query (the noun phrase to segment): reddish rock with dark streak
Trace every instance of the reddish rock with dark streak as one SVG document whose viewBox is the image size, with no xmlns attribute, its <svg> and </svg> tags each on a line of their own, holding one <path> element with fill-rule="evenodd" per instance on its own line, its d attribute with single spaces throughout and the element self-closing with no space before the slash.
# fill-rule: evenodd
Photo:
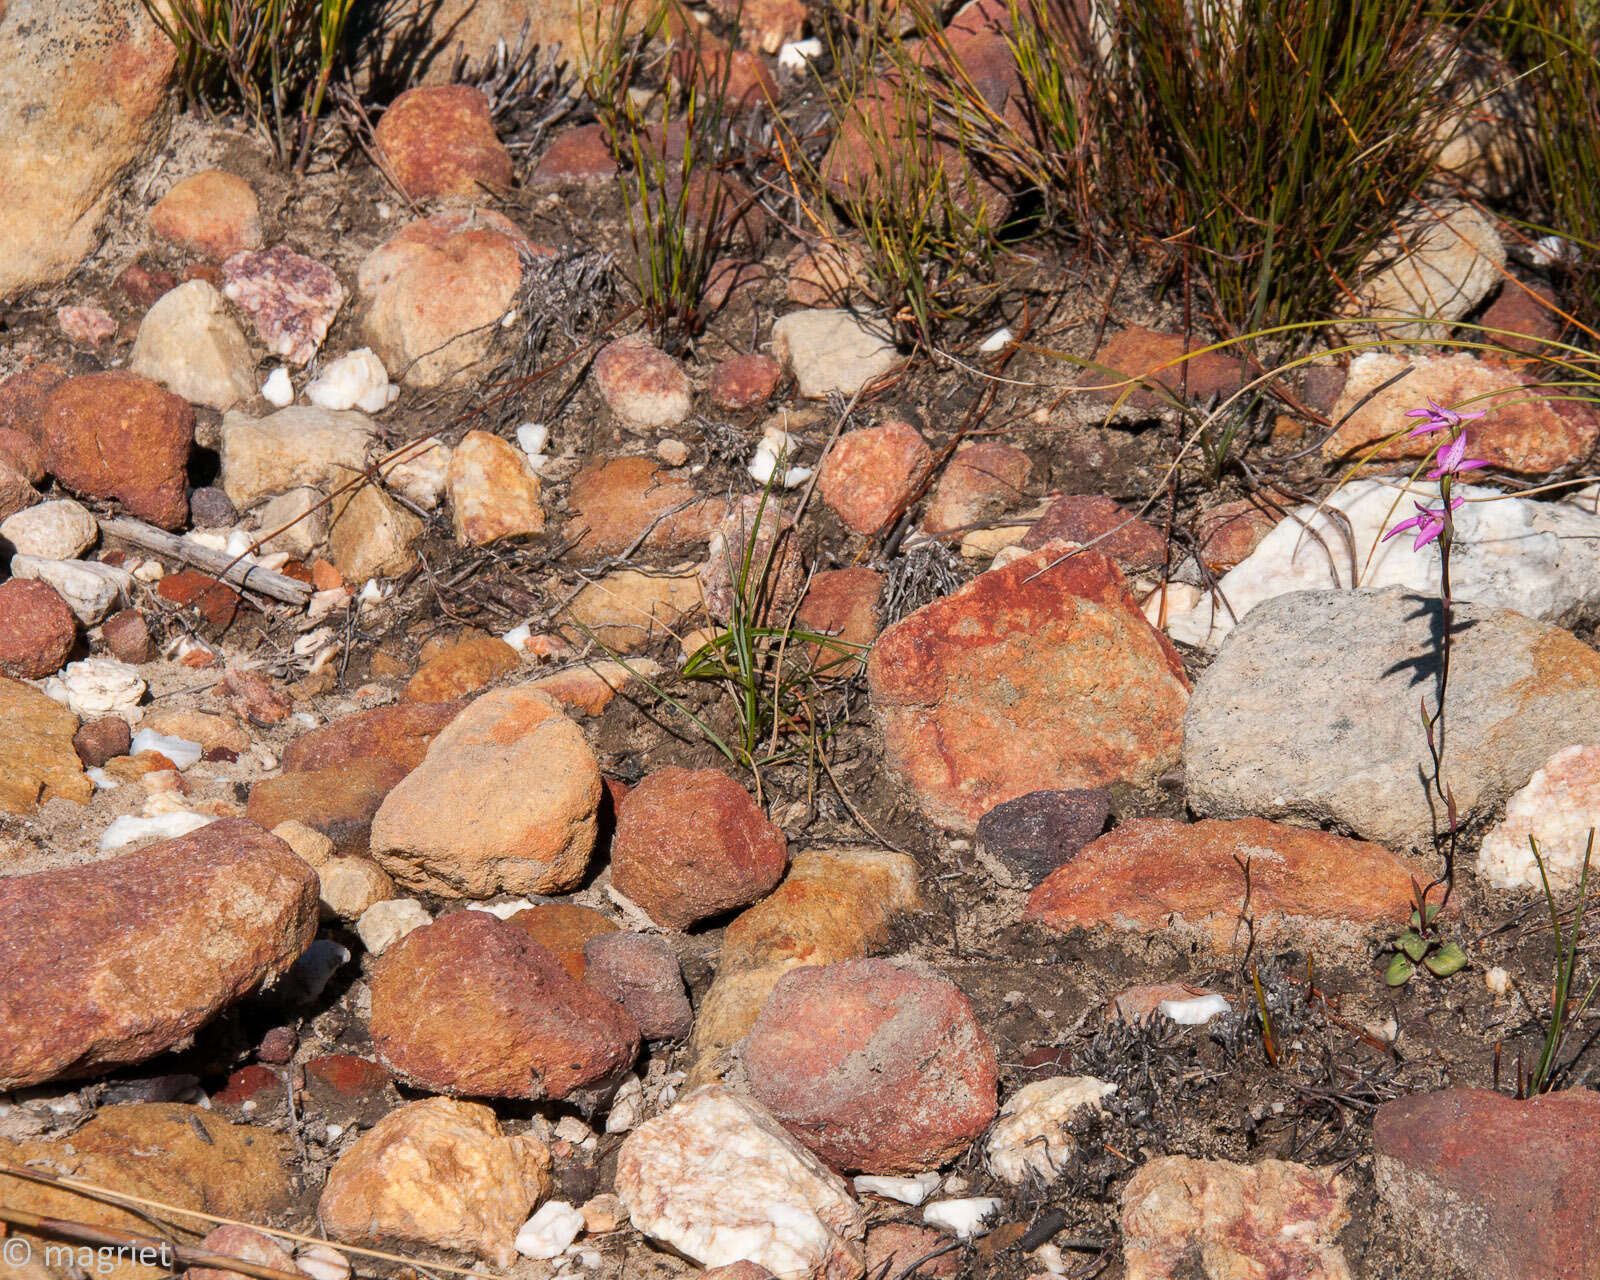
<svg viewBox="0 0 1600 1280">
<path fill-rule="evenodd" d="M 1481 341 L 1502 345 L 1525 355 L 1553 355 L 1551 344 L 1561 336 L 1565 323 L 1555 309 L 1558 304 L 1554 291 L 1541 281 L 1523 282 L 1513 277 L 1504 282 L 1496 299 L 1483 313 L 1479 322 L 1487 330 L 1500 330 L 1504 332 L 1483 332 Z"/>
<path fill-rule="evenodd" d="M 434 736 L 457 715 L 463 704 L 456 702 L 434 703 L 408 702 L 350 715 L 299 735 L 284 751 L 281 762 L 286 773 L 332 768 L 360 760 L 388 760 L 409 771 L 421 763 Z"/>
<path fill-rule="evenodd" d="M 787 866 L 787 844 L 783 833 L 768 820 L 741 785 L 716 769 L 688 770 L 672 766 L 652 772 L 621 802 L 612 847 L 612 884 L 659 924 L 679 930 L 733 908 L 747 906 L 773 890 Z"/>
<path fill-rule="evenodd" d="M 1079 375 L 1078 384 L 1095 401 L 1109 405 L 1121 400 L 1124 406 L 1146 413 L 1171 406 L 1173 395 L 1192 403 L 1204 403 L 1213 397 L 1224 399 L 1238 392 L 1247 379 L 1244 361 L 1218 351 L 1184 357 L 1209 345 L 1197 338 L 1186 343 L 1182 336 L 1134 326 L 1117 333 L 1092 358 L 1094 363 L 1114 372 L 1110 375 L 1097 368 L 1087 368 Z M 1140 384 L 1154 382 L 1166 389 L 1165 393 Z M 1130 389 L 1125 379 L 1138 379 Z"/>
<path fill-rule="evenodd" d="M 961 1154 L 992 1120 L 997 1109 L 997 1066 L 994 1050 L 961 989 L 928 965 L 908 959 L 867 959 L 793 969 L 778 982 L 741 1051 L 752 1093 L 796 1137 L 836 1170 L 905 1175 L 936 1168 Z"/>
<path fill-rule="evenodd" d="M 1316 941 L 1344 933 L 1359 936 L 1406 915 L 1412 902 L 1412 879 L 1428 883 L 1429 872 L 1376 844 L 1256 818 L 1185 823 L 1168 819 L 1134 818 L 1086 846 L 1072 860 L 1048 876 L 1030 895 L 1025 918 L 1064 932 L 1080 927 L 1195 935 L 1222 955 L 1254 943 Z M 1253 932 L 1239 919 L 1246 883 L 1242 863 L 1250 867 L 1249 898 Z"/>
<path fill-rule="evenodd" d="M 650 458 L 631 456 L 590 464 L 572 478 L 568 502 L 574 514 L 571 535 L 581 539 L 576 550 L 587 556 L 617 555 L 643 536 L 642 546 L 655 550 L 680 550 L 705 545 L 717 523 L 727 515 L 727 500 L 703 496 L 687 478 L 676 475 Z"/>
<path fill-rule="evenodd" d="M 353 1055 L 336 1054 L 311 1058 L 305 1065 L 306 1095 L 309 1105 L 329 1121 L 343 1123 L 352 1121 L 366 1125 L 371 1125 L 392 1109 L 394 1094 L 391 1075 L 376 1063 Z"/>
<path fill-rule="evenodd" d="M 0 584 L 0 672 L 22 679 L 39 679 L 54 673 L 65 663 L 76 638 L 76 623 L 73 613 L 54 588 L 43 581 L 12 579 Z"/>
<path fill-rule="evenodd" d="M 992 806 L 1033 791 L 1102 787 L 1116 782 L 1149 783 L 1178 762 L 1189 684 L 1176 649 L 1146 621 L 1112 560 L 1096 550 L 1064 558 L 1065 544 L 1052 543 L 915 612 L 880 635 L 868 660 L 869 691 L 884 731 L 887 760 L 931 820 L 967 832 Z"/>
<path fill-rule="evenodd" d="M 774 393 L 782 372 L 781 366 L 770 357 L 759 353 L 752 353 L 734 357 L 717 365 L 711 372 L 709 390 L 712 403 L 718 408 L 732 412 L 754 409 L 766 403 Z"/>
<path fill-rule="evenodd" d="M 1279 517 L 1275 515 L 1261 503 L 1249 499 L 1221 504 L 1202 515 L 1196 522 L 1195 534 L 1203 561 L 1213 572 L 1222 573 L 1242 562 L 1275 526 Z"/>
<path fill-rule="evenodd" d="M 1136 573 L 1159 567 L 1164 561 L 1166 540 L 1158 529 L 1106 496 L 1068 495 L 1055 499 L 1034 524 L 1020 544 L 1026 549 L 1034 550 L 1053 540 L 1074 542 L 1110 556 L 1125 572 Z"/>
<path fill-rule="evenodd" d="M 282 722 L 292 711 L 292 703 L 287 696 L 273 688 L 268 678 L 259 672 L 230 666 L 225 672 L 222 684 L 222 691 L 230 709 L 241 719 L 260 728 L 269 728 Z"/>
<path fill-rule="evenodd" d="M 409 771 L 386 758 L 351 761 L 329 768 L 288 773 L 260 779 L 251 786 L 245 815 L 268 830 L 287 820 L 297 820 L 331 838 L 339 855 L 360 855 L 368 852 L 372 820 L 387 795 Z"/>
<path fill-rule="evenodd" d="M 843 675 L 854 669 L 855 664 L 865 662 L 866 651 L 878 634 L 881 626 L 878 603 L 883 587 L 883 574 L 867 566 L 820 572 L 813 576 L 795 617 L 796 630 L 835 637 L 839 643 L 834 646 L 812 641 L 806 645 L 810 660 L 817 669 Z"/>
<path fill-rule="evenodd" d="M 0 382 L 0 428 L 19 431 L 29 436 L 42 445 L 44 441 L 44 409 L 50 394 L 70 377 L 66 370 L 51 364 L 26 365 Z"/>
<path fill-rule="evenodd" d="M 184 1040 L 225 1007 L 287 970 L 313 940 L 317 923 L 317 875 L 280 840 L 245 820 L 223 819 L 182 837 L 90 865 L 0 879 L 0 1089 L 14 1089 L 55 1079 L 87 1076 L 148 1059 Z"/>
<path fill-rule="evenodd" d="M 520 929 L 485 912 L 460 911 L 414 931 L 385 952 L 372 978 L 371 1035 L 381 1061 L 418 1087 L 455 1096 L 560 1099 L 579 1089 L 614 1077 L 633 1063 L 640 1048 L 639 1029 L 623 1008 L 570 976 L 554 955 Z"/>
<path fill-rule="evenodd" d="M 512 159 L 496 135 L 487 98 L 480 89 L 464 84 L 422 86 L 406 90 L 385 110 L 374 131 L 373 142 L 401 189 L 412 201 L 450 195 L 474 197 L 510 188 L 513 178 Z"/>
<path fill-rule="evenodd" d="M 865 1243 L 866 1268 L 868 1276 L 905 1277 L 918 1279 L 953 1276 L 962 1264 L 961 1251 L 940 1252 L 952 1243 L 950 1237 L 938 1230 L 909 1223 L 887 1222 L 869 1229 Z"/>
<path fill-rule="evenodd" d="M 258 1110 L 268 1110 L 283 1102 L 285 1095 L 284 1084 L 279 1075 L 262 1065 L 252 1064 L 231 1072 L 223 1089 L 211 1095 L 212 1101 L 226 1108 L 237 1109 L 247 1102 L 254 1102 Z"/>
<path fill-rule="evenodd" d="M 195 418 L 191 405 L 150 380 L 122 370 L 74 377 L 56 387 L 45 402 L 42 419 L 47 469 L 65 486 L 89 497 L 117 499 L 130 514 L 166 529 L 182 528 L 188 517 L 186 466 L 194 436 Z"/>
<path fill-rule="evenodd" d="M 1600 1251 L 1595 1248 L 1594 1223 L 1600 1215 L 1600 1167 L 1593 1156 L 1600 1145 L 1600 1094 L 1578 1088 L 1521 1101 L 1477 1087 L 1400 1097 L 1378 1108 L 1373 1127 L 1376 1181 L 1383 1201 L 1404 1227 L 1438 1263 L 1437 1275 L 1454 1269 L 1482 1280 L 1593 1280 L 1600 1275 Z"/>
<path fill-rule="evenodd" d="M 0 428 L 0 462 L 8 465 L 31 484 L 38 484 L 44 480 L 46 473 L 43 462 L 43 451 L 35 437 L 15 428 Z"/>
<path fill-rule="evenodd" d="M 1019 504 L 1026 496 L 1026 486 L 1031 470 L 1031 459 L 1022 449 L 999 441 L 983 440 L 965 444 L 958 448 L 940 477 L 924 514 L 923 529 L 934 534 L 960 530 L 995 517 L 1007 508 Z"/>
</svg>

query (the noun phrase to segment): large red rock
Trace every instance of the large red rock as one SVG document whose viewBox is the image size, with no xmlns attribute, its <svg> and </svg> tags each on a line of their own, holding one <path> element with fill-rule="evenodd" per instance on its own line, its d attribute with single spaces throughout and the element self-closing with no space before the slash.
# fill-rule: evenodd
<svg viewBox="0 0 1600 1280">
<path fill-rule="evenodd" d="M 457 702 L 429 702 L 411 701 L 347 716 L 300 735 L 284 751 L 281 762 L 286 773 L 330 768 L 354 761 L 374 759 L 391 760 L 408 771 L 421 763 L 434 736 L 457 715 L 463 705 Z"/>
<path fill-rule="evenodd" d="M 932 454 L 920 433 L 910 423 L 890 421 L 878 426 L 842 434 L 823 461 L 817 492 L 851 530 L 865 535 L 879 532 L 910 500 L 932 467 Z"/>
<path fill-rule="evenodd" d="M 64 1077 L 79 1077 L 146 1060 L 184 1040 L 219 1011 L 288 969 L 315 938 L 318 876 L 285 843 L 250 822 L 224 818 L 186 836 L 94 864 L 0 880 L 0 1088 L 12 1089 Z"/>
<path fill-rule="evenodd" d="M 1143 616 L 1111 558 L 1094 551 L 1066 556 L 1066 544 L 1053 543 L 973 581 L 887 629 L 876 641 L 868 661 L 869 691 L 884 731 L 887 761 L 932 821 L 966 832 L 994 805 L 1033 791 L 1092 788 L 1119 782 L 1148 784 L 1178 762 L 1189 684 L 1177 653 Z"/>
<path fill-rule="evenodd" d="M 373 143 L 402 191 L 412 200 L 452 195 L 476 198 L 511 187 L 513 176 L 512 159 L 497 137 L 484 92 L 468 84 L 420 86 L 401 93 L 382 115 L 374 131 Z"/>
<path fill-rule="evenodd" d="M 1249 866 L 1249 911 L 1257 944 L 1336 933 L 1342 928 L 1360 933 L 1376 925 L 1404 919 L 1412 904 L 1412 878 L 1428 884 L 1429 872 L 1375 844 L 1261 819 L 1207 820 L 1191 824 L 1159 818 L 1134 818 L 1084 847 L 1072 860 L 1049 875 L 1030 895 L 1026 918 L 1063 931 L 1103 926 L 1143 932 L 1176 931 L 1197 934 L 1221 953 L 1248 946 L 1251 934 L 1239 915 L 1247 894 L 1243 863 Z"/>
<path fill-rule="evenodd" d="M 796 969 L 777 983 L 741 1052 L 753 1093 L 790 1132 L 836 1170 L 904 1174 L 934 1169 L 961 1154 L 992 1120 L 997 1108 L 997 1068 L 994 1050 L 961 990 L 929 966 L 912 960 L 867 959 Z"/>
<path fill-rule="evenodd" d="M 1435 1262 L 1429 1274 L 1461 1273 L 1485 1280 L 1593 1280 L 1600 1275 L 1600 1250 L 1595 1249 L 1594 1224 L 1600 1212 L 1600 1169 L 1594 1157 L 1600 1138 L 1600 1097 L 1588 1089 L 1574 1089 L 1521 1101 L 1482 1088 L 1457 1088 L 1394 1099 L 1378 1108 L 1372 1129 L 1378 1192 L 1420 1252 Z"/>
<path fill-rule="evenodd" d="M 68 657 L 76 637 L 76 620 L 71 610 L 54 588 L 39 580 L 10 579 L 0 584 L 0 672 L 24 679 L 41 679 L 58 671 Z"/>
<path fill-rule="evenodd" d="M 382 1063 L 421 1089 L 461 1096 L 554 1099 L 615 1076 L 632 1064 L 640 1048 L 640 1030 L 624 1009 L 571 976 L 552 952 L 537 943 L 522 929 L 487 912 L 459 911 L 410 933 L 385 953 L 372 979 L 372 1040 Z"/>
<path fill-rule="evenodd" d="M 776 887 L 787 865 L 787 841 L 738 783 L 716 769 L 690 770 L 668 766 L 647 776 L 620 804 L 612 846 L 612 879 L 614 886 L 662 926 L 681 929 L 731 909 L 751 904 Z"/>
<path fill-rule="evenodd" d="M 53 389 L 44 405 L 41 421 L 47 468 L 61 484 L 89 497 L 117 499 L 130 514 L 167 529 L 182 528 L 188 517 L 186 466 L 194 436 L 195 418 L 191 405 L 151 380 L 122 370 L 73 377 Z"/>
<path fill-rule="evenodd" d="M 593 360 L 592 375 L 601 398 L 626 426 L 642 431 L 671 428 L 683 421 L 689 414 L 692 404 L 692 389 L 687 375 L 671 356 L 635 335 L 612 341 L 602 348 Z"/>
</svg>

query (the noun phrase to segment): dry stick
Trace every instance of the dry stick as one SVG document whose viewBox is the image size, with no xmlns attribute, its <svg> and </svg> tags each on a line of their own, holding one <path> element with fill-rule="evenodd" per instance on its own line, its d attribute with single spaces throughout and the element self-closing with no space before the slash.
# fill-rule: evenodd
<svg viewBox="0 0 1600 1280">
<path fill-rule="evenodd" d="M 129 1194 L 86 1181 L 45 1174 L 37 1170 L 0 1161 L 0 1174 L 76 1192 L 90 1199 L 120 1207 L 132 1205 L 187 1217 L 209 1223 L 244 1227 L 299 1244 L 323 1245 L 343 1253 L 468 1277 L 472 1280 L 510 1280 L 495 1273 L 437 1263 L 423 1263 L 402 1255 L 344 1244 L 323 1238 L 277 1229 Z M 220 1257 L 219 1269 L 247 1273 L 238 1260 Z M 271 1280 L 305 1280 L 304 1276 L 270 1271 Z M 6 1220 L 18 1210 L 2 1209 L 0 1219 Z"/>
<path fill-rule="evenodd" d="M 230 1255 L 180 1246 L 161 1238 L 123 1232 L 0 1206 L 0 1222 L 87 1245 L 97 1245 L 131 1253 L 148 1250 L 155 1253 L 159 1260 L 173 1262 L 184 1267 L 205 1267 L 234 1272 L 264 1280 L 305 1280 L 303 1273 L 282 1270 Z"/>
<path fill-rule="evenodd" d="M 278 573 L 240 562 L 239 558 L 192 542 L 132 518 L 124 517 L 104 517 L 97 520 L 102 533 L 204 570 L 232 585 L 254 591 L 280 601 L 304 607 L 315 589 L 310 585 Z"/>
</svg>

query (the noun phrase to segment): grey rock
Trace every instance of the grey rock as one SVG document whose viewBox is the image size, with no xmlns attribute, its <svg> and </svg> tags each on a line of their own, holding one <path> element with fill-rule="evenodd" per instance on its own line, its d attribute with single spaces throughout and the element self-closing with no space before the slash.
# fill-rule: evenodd
<svg viewBox="0 0 1600 1280">
<path fill-rule="evenodd" d="M 1430 848 L 1432 826 L 1424 781 L 1429 760 L 1419 710 L 1436 699 L 1440 608 L 1435 598 L 1393 589 L 1295 592 L 1261 603 L 1233 630 L 1192 694 L 1185 721 L 1183 754 L 1191 807 L 1203 816 L 1258 816 L 1311 825 L 1331 823 L 1393 848 Z M 1506 800 L 1556 750 L 1583 736 L 1600 714 L 1600 655 L 1559 628 L 1504 610 L 1467 604 L 1456 606 L 1446 724 L 1445 781 L 1454 794 L 1462 822 Z"/>
<path fill-rule="evenodd" d="M 678 961 L 669 943 L 660 936 L 618 931 L 592 937 L 584 944 L 585 980 L 600 993 L 620 1003 L 638 1024 L 643 1035 L 650 1040 L 670 1040 L 684 1038 L 692 1028 L 694 1018 Z"/>
</svg>

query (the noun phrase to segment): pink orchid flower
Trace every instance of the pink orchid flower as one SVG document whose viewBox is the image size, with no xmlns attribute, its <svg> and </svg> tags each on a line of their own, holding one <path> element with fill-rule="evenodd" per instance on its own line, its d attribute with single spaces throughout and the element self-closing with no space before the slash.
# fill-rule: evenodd
<svg viewBox="0 0 1600 1280">
<path fill-rule="evenodd" d="M 1428 473 L 1428 478 L 1437 480 L 1447 475 L 1454 476 L 1466 471 L 1487 467 L 1489 464 L 1483 460 L 1466 458 L 1467 438 L 1464 431 L 1439 451 L 1436 460 L 1437 466 Z"/>
<path fill-rule="evenodd" d="M 1442 430 L 1456 431 L 1464 421 L 1484 417 L 1487 411 L 1460 412 L 1440 405 L 1430 398 L 1426 409 L 1407 410 L 1405 416 L 1412 418 L 1422 418 L 1427 420 L 1409 433 L 1407 439 L 1414 438 Z"/>
<path fill-rule="evenodd" d="M 1431 508 L 1421 503 L 1414 503 L 1418 513 L 1393 527 L 1383 536 L 1385 541 L 1403 532 L 1414 528 L 1418 531 L 1412 549 L 1417 550 L 1440 536 L 1447 522 L 1446 510 Z M 1451 512 L 1464 505 L 1464 499 L 1456 498 L 1449 502 L 1448 507 Z"/>
</svg>

